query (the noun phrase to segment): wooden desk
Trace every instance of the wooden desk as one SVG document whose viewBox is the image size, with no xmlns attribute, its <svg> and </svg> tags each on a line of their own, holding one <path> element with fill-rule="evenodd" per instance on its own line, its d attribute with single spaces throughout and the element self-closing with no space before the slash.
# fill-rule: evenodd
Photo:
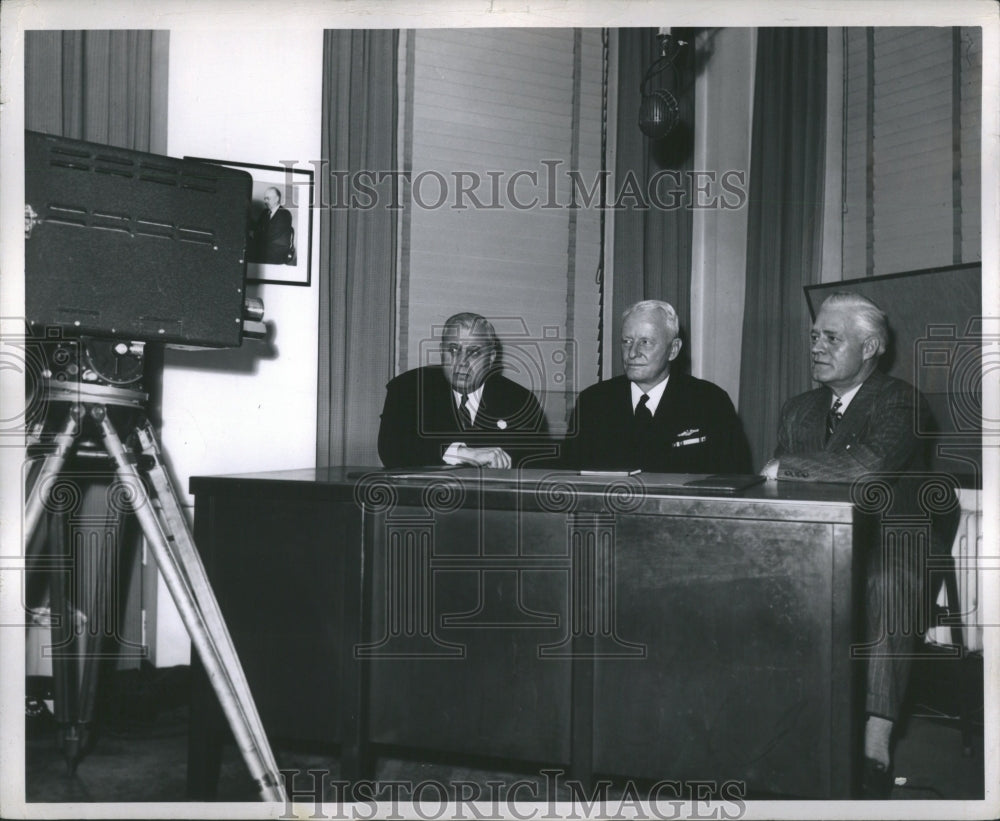
<svg viewBox="0 0 1000 821">
<path fill-rule="evenodd" d="M 545 471 L 484 472 L 472 469 L 408 478 L 355 467 L 191 479 L 196 505 L 195 536 L 269 736 L 339 744 L 345 778 L 367 777 L 380 744 L 464 758 L 484 755 L 562 769 L 586 782 L 595 774 L 648 779 L 743 781 L 753 793 L 829 798 L 850 798 L 857 737 L 857 665 L 850 662 L 858 574 L 851 550 L 862 525 L 843 486 L 763 484 L 734 499 L 692 496 L 663 485 L 674 477 L 583 478 Z M 196 676 L 188 775 L 191 798 L 212 797 L 224 728 L 207 682 Z"/>
</svg>

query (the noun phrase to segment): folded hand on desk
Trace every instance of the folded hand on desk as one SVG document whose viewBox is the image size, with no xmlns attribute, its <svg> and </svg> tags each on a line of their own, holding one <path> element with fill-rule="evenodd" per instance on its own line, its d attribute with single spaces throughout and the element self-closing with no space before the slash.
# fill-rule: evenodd
<svg viewBox="0 0 1000 821">
<path fill-rule="evenodd" d="M 454 456 L 460 464 L 474 465 L 484 467 L 507 469 L 511 467 L 511 457 L 501 447 L 468 447 L 464 445 L 458 445 L 454 452 Z"/>
</svg>

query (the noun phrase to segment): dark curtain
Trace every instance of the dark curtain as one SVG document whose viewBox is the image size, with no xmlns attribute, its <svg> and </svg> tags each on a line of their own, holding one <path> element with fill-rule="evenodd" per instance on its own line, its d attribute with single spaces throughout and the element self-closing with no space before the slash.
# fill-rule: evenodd
<svg viewBox="0 0 1000 821">
<path fill-rule="evenodd" d="M 25 127 L 30 130 L 124 148 L 163 154 L 167 144 L 167 90 L 169 31 L 90 30 L 86 31 L 29 31 L 25 33 Z M 109 489 L 116 479 L 111 469 L 89 462 L 85 473 L 71 458 L 65 470 L 81 484 L 80 505 L 64 514 L 46 514 L 39 528 L 51 555 L 71 555 L 69 528 L 85 528 L 91 536 L 78 543 L 95 549 L 73 548 L 77 576 L 90 584 L 79 586 L 74 605 L 91 616 L 92 635 L 100 636 L 109 625 L 101 621 L 110 613 L 122 613 L 115 628 L 115 645 L 105 640 L 101 651 L 108 657 L 118 656 L 117 667 L 138 667 L 141 636 L 141 564 L 134 558 L 139 542 L 135 521 L 108 507 Z M 144 388 L 150 396 L 146 409 L 153 424 L 158 424 L 162 377 L 162 348 L 153 344 L 145 349 Z M 29 605 L 46 596 L 45 588 L 56 576 L 32 573 L 27 592 Z M 93 708 L 94 688 L 81 687 L 77 708 L 85 719 Z M 92 571 L 106 562 L 130 577 L 122 584 Z M 79 648 L 72 643 L 65 652 L 71 666 L 77 664 Z M 35 659 L 27 658 L 29 676 L 35 669 Z M 65 696 L 56 711 L 69 709 Z M 61 677 L 59 686 L 72 686 Z M 91 676 L 95 668 L 83 665 Z"/>
<path fill-rule="evenodd" d="M 744 314 L 739 407 L 752 450 L 754 465 L 760 468 L 773 452 L 781 404 L 788 398 L 810 388 L 808 336 L 811 324 L 803 288 L 820 280 L 826 114 L 826 32 L 823 28 L 760 29 L 758 36 L 753 115 L 748 210 L 747 276 Z"/>
<path fill-rule="evenodd" d="M 169 32 L 145 30 L 59 30 L 53 31 L 27 31 L 25 38 L 25 127 L 29 130 L 129 149 L 165 155 L 167 148 L 167 117 Z M 161 346 L 153 345 L 146 348 L 144 374 L 148 416 L 158 428 L 161 420 L 163 351 Z"/>
<path fill-rule="evenodd" d="M 397 76 L 398 32 L 389 30 L 337 30 L 324 32 L 322 127 L 323 171 L 320 175 L 320 306 L 317 465 L 378 465 L 377 436 L 385 385 L 392 374 L 396 275 L 396 210 L 388 207 L 397 200 L 391 175 L 379 186 L 373 207 L 343 208 L 345 196 L 350 197 L 352 175 L 362 171 L 387 172 L 396 168 Z M 332 185 L 338 179 L 347 179 L 344 184 Z"/>
<path fill-rule="evenodd" d="M 91 31 L 28 31 L 25 38 L 25 122 L 28 129 L 66 137 L 161 154 L 166 152 L 167 53 L 169 32 L 124 30 L 118 31 L 95 30 Z"/>
<path fill-rule="evenodd" d="M 675 29 L 675 35 L 688 41 L 675 60 L 677 76 L 669 68 L 651 80 L 650 89 L 665 88 L 678 98 L 680 121 L 663 140 L 648 139 L 639 129 L 638 120 L 642 81 L 648 69 L 661 54 L 655 29 L 631 28 L 619 30 L 619 56 L 616 179 L 616 191 L 609 196 L 624 208 L 615 212 L 611 344 L 606 347 L 612 354 L 615 374 L 623 372 L 618 351 L 622 311 L 634 302 L 645 299 L 663 299 L 674 306 L 680 318 L 683 337 L 687 340 L 690 314 L 692 242 L 692 212 L 690 208 L 690 178 L 686 172 L 693 168 L 694 80 L 694 37 Z M 679 176 L 664 177 L 657 186 L 659 205 L 647 196 L 650 177 L 663 170 L 679 171 Z M 630 183 L 636 180 L 643 199 L 631 196 Z M 679 364 L 684 367 L 688 361 L 686 344 Z"/>
</svg>

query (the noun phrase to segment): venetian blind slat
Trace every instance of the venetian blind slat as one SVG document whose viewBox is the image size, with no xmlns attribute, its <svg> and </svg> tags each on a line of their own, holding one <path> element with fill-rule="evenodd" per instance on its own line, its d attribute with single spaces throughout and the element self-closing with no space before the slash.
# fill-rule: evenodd
<svg viewBox="0 0 1000 821">
<path fill-rule="evenodd" d="M 873 144 L 873 258 L 875 275 L 952 263 L 953 239 L 952 73 L 951 29 L 910 28 L 890 30 L 876 29 L 874 39 L 874 121 L 871 125 Z"/>
<path fill-rule="evenodd" d="M 427 200 L 435 199 L 442 180 L 449 194 L 439 208 L 410 201 L 406 296 L 407 352 L 401 366 L 414 367 L 434 358 L 433 333 L 451 312 L 471 309 L 492 318 L 500 335 L 511 334 L 519 365 L 507 374 L 541 395 L 552 427 L 558 432 L 567 409 L 566 377 L 552 351 L 564 344 L 569 327 L 589 349 L 582 355 L 596 362 L 597 292 L 595 273 L 600 254 L 599 215 L 593 208 L 569 212 L 572 190 L 567 176 L 574 138 L 574 94 L 578 94 L 579 171 L 591 186 L 599 173 L 603 59 L 600 31 L 585 31 L 580 38 L 580 76 L 574 77 L 575 33 L 572 29 L 422 30 L 413 33 L 412 124 L 408 170 Z M 571 220 L 576 226 L 575 265 L 568 255 Z M 567 275 L 575 270 L 574 299 L 567 305 Z M 461 209 L 453 208 L 459 184 L 466 187 Z M 554 178 L 542 161 L 561 163 Z M 570 316 L 582 308 L 593 317 Z M 530 367 L 522 355 L 527 350 L 534 358 Z"/>
<path fill-rule="evenodd" d="M 865 275 L 867 252 L 867 190 L 866 157 L 869 127 L 867 120 L 867 87 L 868 77 L 866 35 L 864 28 L 849 28 L 844 30 L 846 54 L 845 61 L 846 86 L 844 101 L 845 130 L 844 128 L 842 196 L 842 268 L 844 278 L 853 278 Z"/>
<path fill-rule="evenodd" d="M 959 56 L 960 86 L 960 114 L 961 136 L 960 144 L 961 210 L 961 251 L 963 261 L 981 260 L 981 133 L 982 67 L 982 30 L 978 27 L 963 27 L 960 31 Z"/>
</svg>

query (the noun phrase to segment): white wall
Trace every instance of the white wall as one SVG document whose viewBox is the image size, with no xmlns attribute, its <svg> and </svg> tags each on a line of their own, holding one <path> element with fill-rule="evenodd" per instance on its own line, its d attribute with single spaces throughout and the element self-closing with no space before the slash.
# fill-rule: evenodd
<svg viewBox="0 0 1000 821">
<path fill-rule="evenodd" d="M 190 476 L 309 467 L 315 465 L 318 348 L 318 214 L 313 214 L 312 286 L 306 287 L 269 284 L 253 286 L 249 293 L 264 299 L 266 320 L 275 324 L 275 334 L 270 346 L 248 340 L 239 350 L 200 352 L 167 350 L 163 384 L 163 447 L 189 514 L 193 499 L 186 493 Z M 174 157 L 193 156 L 272 166 L 294 159 L 305 169 L 320 157 L 322 58 L 323 29 L 317 27 L 307 30 L 170 30 L 167 154 Z M 156 624 L 148 633 L 159 667 L 188 662 L 188 639 L 160 583 Z"/>
</svg>

